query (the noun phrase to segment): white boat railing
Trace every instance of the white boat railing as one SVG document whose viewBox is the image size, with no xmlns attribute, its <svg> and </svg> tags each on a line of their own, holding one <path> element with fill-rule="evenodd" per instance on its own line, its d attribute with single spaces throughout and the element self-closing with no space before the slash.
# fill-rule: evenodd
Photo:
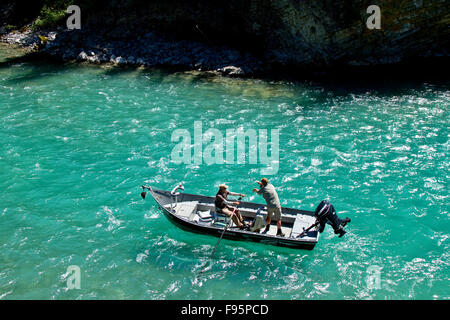
<svg viewBox="0 0 450 320">
<path fill-rule="evenodd" d="M 174 188 L 173 188 L 171 192 L 170 191 L 171 196 L 175 198 L 175 206 L 173 206 L 173 200 L 171 203 L 171 212 L 175 213 L 174 208 L 174 207 L 176 208 L 177 207 L 178 195 L 182 194 L 181 193 L 176 191 L 182 189 L 180 190 L 184 191 L 184 187 L 180 181 Z"/>
</svg>

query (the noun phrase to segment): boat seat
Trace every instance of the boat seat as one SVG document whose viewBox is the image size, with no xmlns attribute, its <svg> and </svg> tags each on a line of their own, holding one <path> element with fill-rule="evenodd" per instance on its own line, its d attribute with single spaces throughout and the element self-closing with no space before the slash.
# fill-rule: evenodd
<svg viewBox="0 0 450 320">
<path fill-rule="evenodd" d="M 205 211 L 197 211 L 197 215 L 198 215 L 200 223 L 201 222 L 212 222 L 213 220 L 213 215 L 211 214 L 211 210 L 207 210 Z"/>
<path fill-rule="evenodd" d="M 197 213 L 199 223 L 200 222 L 209 223 L 207 222 L 218 223 L 227 223 L 230 221 L 230 217 L 224 214 L 215 212 L 214 210 L 210 210 L 202 211 L 198 210 Z"/>
<path fill-rule="evenodd" d="M 218 212 L 214 210 L 213 214 L 214 218 L 214 223 L 219 222 L 219 223 L 223 223 L 227 224 L 230 220 L 230 217 L 227 215 L 222 213 L 218 213 Z"/>
<path fill-rule="evenodd" d="M 206 210 L 208 211 L 197 211 L 197 213 L 201 219 L 212 219 L 213 217 L 212 213 L 211 215 L 211 210 Z"/>
</svg>

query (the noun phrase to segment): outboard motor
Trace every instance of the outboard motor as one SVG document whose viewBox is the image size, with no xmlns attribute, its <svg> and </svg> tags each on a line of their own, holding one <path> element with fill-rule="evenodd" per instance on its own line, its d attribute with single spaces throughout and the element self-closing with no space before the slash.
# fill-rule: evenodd
<svg viewBox="0 0 450 320">
<path fill-rule="evenodd" d="M 319 230 L 320 234 L 324 230 L 326 223 L 330 224 L 333 229 L 335 234 L 339 234 L 339 237 L 341 237 L 347 232 L 343 229 L 347 223 L 351 221 L 349 218 L 341 219 L 338 216 L 332 204 L 325 200 L 323 200 L 316 209 L 314 214 L 320 224 Z"/>
</svg>

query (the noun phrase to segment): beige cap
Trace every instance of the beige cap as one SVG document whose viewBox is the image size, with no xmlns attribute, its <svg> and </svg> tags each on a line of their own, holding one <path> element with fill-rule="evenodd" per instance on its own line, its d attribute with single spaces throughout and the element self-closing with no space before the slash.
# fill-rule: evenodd
<svg viewBox="0 0 450 320">
<path fill-rule="evenodd" d="M 221 184 L 220 183 L 219 188 L 223 188 L 227 189 L 229 187 L 225 184 Z"/>
</svg>

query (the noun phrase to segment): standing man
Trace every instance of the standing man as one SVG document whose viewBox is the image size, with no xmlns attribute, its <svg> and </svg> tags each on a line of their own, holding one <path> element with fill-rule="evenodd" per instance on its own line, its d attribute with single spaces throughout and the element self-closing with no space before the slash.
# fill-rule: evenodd
<svg viewBox="0 0 450 320">
<path fill-rule="evenodd" d="M 261 181 L 255 181 L 260 185 L 260 189 L 254 188 L 253 191 L 263 196 L 267 204 L 267 221 L 266 219 L 267 224 L 265 229 L 262 233 L 267 233 L 269 230 L 272 217 L 277 221 L 277 236 L 285 237 L 285 235 L 281 229 L 281 205 L 276 191 L 274 185 L 270 184 L 267 178 L 262 178 Z"/>
</svg>

